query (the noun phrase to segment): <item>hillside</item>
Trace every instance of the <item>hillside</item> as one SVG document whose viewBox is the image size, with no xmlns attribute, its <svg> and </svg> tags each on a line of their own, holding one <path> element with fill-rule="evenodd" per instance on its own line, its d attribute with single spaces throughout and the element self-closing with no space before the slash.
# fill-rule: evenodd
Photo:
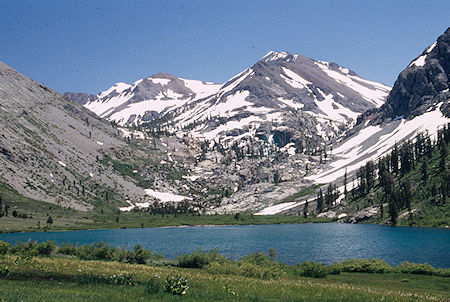
<svg viewBox="0 0 450 302">
<path fill-rule="evenodd" d="M 307 179 L 317 184 L 333 183 L 337 190 L 336 194 L 342 194 L 335 202 L 341 201 L 344 191 L 344 177 L 347 173 L 348 180 L 355 176 L 358 169 L 369 161 L 376 163 L 393 149 L 395 145 L 414 138 L 420 133 L 432 138 L 436 136 L 438 129 L 449 123 L 448 106 L 450 95 L 448 90 L 450 77 L 448 67 L 450 48 L 449 40 L 450 30 L 448 29 L 433 44 L 427 47 L 421 55 L 410 63 L 400 74 L 384 105 L 377 109 L 370 109 L 359 116 L 355 126 L 351 128 L 334 144 L 326 150 L 327 156 L 326 163 L 322 164 L 316 173 L 309 173 Z M 268 209 L 263 213 L 295 213 L 302 212 L 305 201 L 305 196 L 302 200 L 289 199 L 289 201 Z M 309 199 L 313 199 L 314 210 L 316 196 L 310 194 Z M 331 213 L 324 216 L 333 216 L 335 213 Z M 351 209 L 352 214 L 356 209 Z"/>
<path fill-rule="evenodd" d="M 447 124 L 437 132 L 437 140 L 433 140 L 428 136 L 420 134 L 415 138 L 395 146 L 389 153 L 375 161 L 370 160 L 358 169 L 355 176 L 346 178 L 344 182 L 342 198 L 339 203 L 334 203 L 333 196 L 329 196 L 330 189 L 324 190 L 322 204 L 323 217 L 340 217 L 342 221 L 354 223 L 363 222 L 397 225 L 444 227 L 450 226 L 450 206 L 448 200 L 450 189 L 450 163 L 448 153 L 450 145 L 450 124 Z M 319 203 L 319 194 L 315 204 Z"/>
<path fill-rule="evenodd" d="M 388 97 L 389 87 L 362 79 L 356 73 L 336 64 L 282 52 L 272 52 L 224 84 L 188 80 L 161 73 L 138 81 L 133 84 L 119 83 L 94 97 L 86 94 L 71 93 L 62 96 L 2 64 L 0 70 L 0 113 L 2 130 L 0 140 L 0 195 L 16 214 L 39 215 L 39 219 L 28 220 L 26 226 L 45 220 L 51 210 L 62 219 L 68 211 L 77 210 L 67 215 L 86 220 L 85 225 L 118 223 L 120 212 L 128 212 L 132 215 L 180 215 L 253 213 L 261 215 L 281 213 L 302 215 L 305 203 L 310 200 L 306 215 L 317 214 L 331 208 L 335 213 L 321 213 L 326 217 L 350 217 L 363 208 L 363 202 L 355 199 L 346 209 L 343 204 L 344 174 L 348 180 L 357 175 L 357 170 L 369 161 L 378 163 L 395 145 L 413 138 L 419 133 L 433 138 L 439 128 L 448 123 L 448 57 L 449 47 L 447 30 L 400 74 Z M 316 192 L 328 193 L 328 206 L 317 209 Z M 8 215 L 8 223 L 22 224 Z M 418 86 L 429 87 L 416 92 Z M 328 192 L 325 185 L 333 183 Z M 97 116 L 83 107 L 93 110 Z"/>
<path fill-rule="evenodd" d="M 122 132 L 83 107 L 68 101 L 60 95 L 41 84 L 30 79 L 0 62 L 0 201 L 2 217 L 1 225 L 6 229 L 43 227 L 49 215 L 57 218 L 55 224 L 68 226 L 94 224 L 97 219 L 115 219 L 110 213 L 117 213 L 119 206 L 130 206 L 128 201 L 139 202 L 155 202 L 159 200 L 144 190 L 149 188 L 145 179 L 138 174 L 138 168 L 155 167 L 145 172 L 147 179 L 155 179 L 159 184 L 176 190 L 170 179 L 170 173 L 178 173 L 170 164 L 159 170 L 157 165 L 165 155 L 168 148 L 159 141 L 136 141 L 130 138 L 132 132 L 128 131 Z M 121 165 L 116 163 L 119 159 L 125 161 Z M 152 148 L 147 147 L 150 143 Z"/>
</svg>

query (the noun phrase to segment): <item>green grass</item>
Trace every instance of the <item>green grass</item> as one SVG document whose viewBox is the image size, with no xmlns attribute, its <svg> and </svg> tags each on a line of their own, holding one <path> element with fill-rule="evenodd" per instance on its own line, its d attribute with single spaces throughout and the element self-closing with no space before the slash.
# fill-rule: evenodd
<svg viewBox="0 0 450 302">
<path fill-rule="evenodd" d="M 175 267 L 162 267 L 99 261 L 86 261 L 68 258 L 46 257 L 34 257 L 29 263 L 20 265 L 14 264 L 15 256 L 6 256 L 0 260 L 0 264 L 10 266 L 11 272 L 9 276 L 0 278 L 0 286 L 1 290 L 0 301 L 151 301 L 302 301 L 448 301 L 450 297 L 450 283 L 448 278 L 394 273 L 389 274 L 343 273 L 339 275 L 330 275 L 324 279 L 296 277 L 288 274 L 277 280 L 263 280 L 233 275 L 210 274 L 205 269 L 183 269 Z M 180 274 L 188 279 L 190 287 L 185 296 L 176 296 L 161 290 L 153 294 L 145 293 L 145 283 L 152 279 L 155 273 L 163 280 L 169 276 Z M 119 273 L 132 275 L 137 285 L 121 285 L 92 283 L 84 285 L 76 281 L 80 274 L 104 275 L 108 276 Z"/>
<path fill-rule="evenodd" d="M 6 203 L 9 207 L 9 214 L 0 218 L 0 232 L 12 232 L 58 230 L 72 230 L 118 228 L 129 228 L 175 226 L 196 225 L 239 225 L 262 224 L 301 223 L 324 222 L 331 222 L 331 219 L 304 218 L 296 216 L 275 215 L 263 216 L 241 213 L 238 220 L 234 215 L 221 215 L 175 214 L 154 215 L 144 212 L 119 212 L 115 204 L 97 200 L 93 202 L 94 210 L 85 212 L 73 210 L 22 196 L 15 190 L 6 184 L 0 182 L 0 191 L 3 201 L 3 208 Z M 25 214 L 30 218 L 16 218 L 11 215 L 14 210 L 20 214 Z M 47 225 L 48 216 L 52 217 L 53 225 Z"/>
<path fill-rule="evenodd" d="M 272 215 L 265 216 L 246 214 L 240 214 L 239 219 L 235 219 L 235 215 L 208 215 L 188 214 L 158 214 L 154 215 L 144 212 L 119 212 L 114 206 L 99 203 L 99 206 L 93 211 L 85 212 L 81 212 L 64 208 L 57 206 L 25 198 L 21 200 L 16 199 L 12 202 L 7 204 L 11 206 L 8 217 L 0 217 L 0 232 L 9 232 L 59 230 L 107 229 L 152 227 L 175 226 L 216 225 L 248 225 L 298 223 L 329 222 L 334 220 L 323 218 L 314 218 L 310 217 L 306 219 L 298 216 Z M 15 208 L 18 213 L 26 213 L 33 217 L 28 219 L 18 218 L 14 218 L 11 213 Z M 53 223 L 50 227 L 46 223 L 48 217 L 47 214 L 53 218 Z M 40 227 L 38 227 L 38 221 L 40 221 Z"/>
<path fill-rule="evenodd" d="M 279 203 L 291 202 L 299 198 L 311 195 L 314 196 L 318 188 L 319 189 L 322 185 L 320 184 L 316 184 L 312 186 L 311 186 L 300 191 L 292 195 L 285 198 L 281 201 Z"/>
</svg>

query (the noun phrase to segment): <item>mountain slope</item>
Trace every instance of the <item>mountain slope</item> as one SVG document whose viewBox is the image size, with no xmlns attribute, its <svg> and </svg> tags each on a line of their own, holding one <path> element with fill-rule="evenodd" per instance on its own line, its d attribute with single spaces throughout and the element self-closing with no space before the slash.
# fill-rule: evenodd
<svg viewBox="0 0 450 302">
<path fill-rule="evenodd" d="M 96 95 L 89 94 L 85 93 L 67 92 L 62 95 L 68 100 L 74 102 L 78 104 L 83 105 L 94 100 L 96 97 Z"/>
<path fill-rule="evenodd" d="M 390 152 L 396 143 L 415 138 L 418 133 L 423 133 L 427 136 L 434 137 L 438 130 L 450 122 L 448 114 L 450 95 L 448 89 L 449 83 L 450 48 L 449 44 L 450 28 L 438 38 L 436 42 L 426 48 L 422 54 L 411 62 L 400 74 L 384 105 L 379 108 L 371 109 L 365 112 L 359 117 L 355 126 L 347 131 L 339 141 L 327 150 L 328 156 L 328 162 L 320 166 L 318 170 L 311 171 L 305 179 L 317 184 L 332 183 L 337 185 L 340 192 L 344 191 L 343 181 L 346 171 L 348 183 L 354 177 L 356 170 L 370 160 L 375 161 Z M 269 213 L 287 212 L 295 213 L 303 209 L 304 200 L 295 202 L 283 203 L 265 210 L 260 214 Z M 342 194 L 338 200 L 342 200 Z M 346 188 L 350 190 L 350 185 Z"/>
<path fill-rule="evenodd" d="M 394 145 L 406 140 L 413 140 L 418 133 L 423 133 L 427 136 L 434 137 L 438 130 L 450 122 L 448 114 L 450 95 L 448 89 L 449 85 L 450 47 L 450 28 L 438 38 L 436 42 L 425 49 L 423 53 L 409 64 L 400 74 L 385 104 L 379 109 L 366 111 L 359 119 L 356 126 L 348 132 L 344 140 L 332 149 L 330 162 L 321 169 L 316 175 L 312 175 L 308 178 L 318 183 L 342 183 L 344 174 L 346 170 L 350 175 L 369 160 L 376 160 L 390 152 Z"/>
<path fill-rule="evenodd" d="M 347 125 L 355 121 L 358 115 L 365 110 L 381 106 L 391 87 L 362 79 L 353 72 L 334 63 L 318 61 L 299 55 L 294 55 L 283 52 L 270 52 L 251 67 L 245 70 L 228 81 L 212 96 L 186 104 L 172 112 L 175 128 L 181 128 L 183 133 L 188 132 L 191 136 L 213 140 L 233 140 L 245 136 L 256 136 L 268 141 L 272 136 L 281 148 L 290 142 L 305 146 L 311 143 L 327 141 L 339 135 Z"/>
<path fill-rule="evenodd" d="M 162 112 L 173 109 L 193 100 L 205 97 L 216 92 L 220 85 L 212 83 L 178 78 L 168 74 L 161 73 L 139 80 L 132 85 L 124 83 L 117 83 L 107 90 L 98 94 L 94 100 L 87 102 L 84 106 L 94 112 L 101 117 L 114 121 L 120 125 L 134 125 L 149 121 L 159 117 Z"/>
<path fill-rule="evenodd" d="M 114 172 L 110 173 L 97 161 L 107 152 L 127 153 L 125 142 L 119 138 L 116 130 L 84 108 L 65 100 L 61 95 L 19 73 L 0 61 L 0 182 L 7 184 L 23 196 L 80 210 L 92 209 L 94 203 L 102 199 L 106 191 L 110 192 L 111 200 L 122 200 L 124 195 L 137 196 L 144 195 L 143 190 Z"/>
<path fill-rule="evenodd" d="M 294 55 L 283 52 L 270 52 L 251 67 L 245 70 L 222 85 L 198 81 L 177 78 L 171 75 L 161 73 L 138 81 L 131 85 L 124 83 L 117 83 L 109 89 L 98 94 L 95 99 L 87 102 L 84 106 L 102 117 L 116 122 L 120 125 L 139 125 L 161 119 L 170 120 L 170 131 L 203 139 L 230 140 L 245 136 L 259 137 L 265 140 L 275 139 L 278 145 L 282 147 L 291 142 L 304 148 L 311 145 L 316 146 L 337 136 L 365 110 L 378 107 L 382 105 L 391 87 L 360 78 L 357 74 L 334 63 L 314 60 L 300 55 Z"/>
<path fill-rule="evenodd" d="M 183 141 L 191 141 L 199 147 L 195 166 L 189 168 L 185 176 L 188 187 L 194 185 L 207 190 L 202 195 L 206 212 L 217 213 L 242 211 L 259 209 L 276 201 L 287 197 L 310 183 L 302 178 L 321 161 L 324 146 L 333 141 L 355 122 L 358 115 L 365 110 L 381 106 L 391 87 L 360 78 L 357 74 L 334 63 L 318 61 L 302 56 L 279 52 L 270 52 L 255 64 L 220 86 L 191 80 L 191 89 L 187 90 L 190 82 L 165 74 L 158 74 L 131 84 L 119 83 L 98 95 L 96 100 L 84 105 L 99 115 L 122 125 L 136 126 L 151 136 L 174 134 Z M 291 179 L 291 183 L 277 183 L 272 181 L 275 173 L 285 180 Z M 222 192 L 219 196 L 208 192 Z"/>
<path fill-rule="evenodd" d="M 435 42 L 424 50 L 422 54 L 412 61 L 405 70 L 401 72 L 385 104 L 382 109 L 385 118 L 394 118 L 398 116 L 411 117 L 422 114 L 433 105 L 443 102 L 443 106 L 441 109 L 445 116 L 450 117 L 450 108 L 448 104 L 450 97 L 449 87 L 450 75 L 450 27 Z"/>
</svg>

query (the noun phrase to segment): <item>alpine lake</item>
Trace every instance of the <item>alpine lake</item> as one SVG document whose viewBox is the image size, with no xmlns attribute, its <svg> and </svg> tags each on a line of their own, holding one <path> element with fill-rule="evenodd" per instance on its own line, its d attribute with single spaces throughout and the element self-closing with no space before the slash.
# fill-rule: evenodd
<svg viewBox="0 0 450 302">
<path fill-rule="evenodd" d="M 279 261 L 286 264 L 295 264 L 311 260 L 328 264 L 354 258 L 374 258 L 383 260 L 393 266 L 405 261 L 430 264 L 437 268 L 450 268 L 450 229 L 400 227 L 360 224 L 324 223 L 298 224 L 253 225 L 237 226 L 203 226 L 92 230 L 19 233 L 0 234 L 0 239 L 10 243 L 32 241 L 41 242 L 51 240 L 56 244 L 69 243 L 81 245 L 97 242 L 105 242 L 113 246 L 130 249 L 139 244 L 155 253 L 161 253 L 165 258 L 174 259 L 180 255 L 190 253 L 198 249 L 206 250 L 215 249 L 228 258 L 235 259 L 257 252 L 267 252 L 271 248 L 275 249 Z"/>
</svg>

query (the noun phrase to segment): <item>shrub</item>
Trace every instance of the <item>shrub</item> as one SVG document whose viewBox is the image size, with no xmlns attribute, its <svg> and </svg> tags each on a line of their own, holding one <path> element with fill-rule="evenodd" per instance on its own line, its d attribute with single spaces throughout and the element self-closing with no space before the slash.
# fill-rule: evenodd
<svg viewBox="0 0 450 302">
<path fill-rule="evenodd" d="M 244 263 L 248 263 L 260 266 L 269 266 L 273 264 L 274 262 L 265 254 L 261 252 L 256 253 L 246 256 L 242 257 L 239 261 L 239 262 Z"/>
<path fill-rule="evenodd" d="M 240 266 L 241 272 L 242 270 L 242 275 L 246 277 L 262 279 L 275 279 L 279 277 L 280 276 L 279 271 L 272 270 L 272 268 L 271 267 L 261 266 L 249 263 L 242 263 Z"/>
<path fill-rule="evenodd" d="M 15 245 L 10 248 L 10 252 L 13 254 L 23 255 L 36 256 L 39 254 L 38 251 L 38 245 L 35 241 L 32 241 L 28 242 L 19 242 Z"/>
<path fill-rule="evenodd" d="M 112 259 L 112 252 L 113 248 L 112 248 L 105 242 L 99 242 L 93 244 L 92 255 L 91 257 L 94 259 Z"/>
<path fill-rule="evenodd" d="M 183 277 L 179 275 L 174 275 L 176 276 L 170 276 L 166 278 L 164 286 L 165 290 L 170 293 L 180 295 L 184 295 L 189 288 L 188 282 L 187 278 Z"/>
<path fill-rule="evenodd" d="M 296 269 L 296 273 L 301 276 L 305 277 L 320 278 L 324 278 L 328 275 L 329 271 L 328 267 L 320 263 L 316 263 L 312 261 L 308 261 L 310 262 L 305 262 L 297 265 Z"/>
<path fill-rule="evenodd" d="M 437 276 L 446 277 L 450 277 L 450 268 L 443 269 L 441 268 L 436 270 L 436 274 Z"/>
<path fill-rule="evenodd" d="M 64 243 L 59 246 L 57 252 L 61 254 L 68 255 L 77 255 L 77 248 L 75 245 L 66 243 Z"/>
<path fill-rule="evenodd" d="M 80 259 L 89 260 L 111 260 L 114 249 L 114 248 L 110 247 L 108 243 L 102 242 L 96 242 L 90 245 L 83 245 L 79 247 L 76 248 L 76 254 Z"/>
<path fill-rule="evenodd" d="M 216 274 L 238 275 L 243 275 L 242 271 L 240 267 L 236 262 L 227 260 L 229 261 L 226 261 L 221 263 L 217 262 L 213 262 L 207 265 L 206 269 L 209 273 Z"/>
<path fill-rule="evenodd" d="M 142 246 L 138 244 L 138 245 L 135 246 L 132 251 L 128 252 L 127 261 L 127 262 L 132 263 L 145 264 L 147 259 L 149 259 L 151 255 L 151 253 L 150 251 L 143 248 L 142 247 Z"/>
<path fill-rule="evenodd" d="M 402 273 L 412 274 L 429 275 L 433 275 L 437 274 L 437 273 L 436 269 L 432 266 L 428 264 L 421 264 L 406 262 L 402 262 L 402 263 L 397 266 L 396 265 L 396 270 Z"/>
<path fill-rule="evenodd" d="M 112 253 L 112 259 L 115 261 L 123 262 L 127 262 L 128 257 L 129 253 L 124 249 L 115 249 Z"/>
<path fill-rule="evenodd" d="M 55 245 L 53 241 L 48 240 L 48 241 L 42 243 L 37 246 L 38 254 L 41 255 L 47 255 L 47 256 L 51 254 L 55 249 Z"/>
<path fill-rule="evenodd" d="M 341 263 L 341 271 L 346 272 L 356 272 L 377 273 L 387 273 L 395 271 L 391 266 L 386 263 L 385 261 L 377 259 L 352 259 L 350 260 L 346 260 Z"/>
<path fill-rule="evenodd" d="M 74 245 L 66 244 L 61 245 L 58 249 L 58 253 L 69 255 L 74 255 L 81 259 L 88 260 L 111 260 L 123 262 L 132 263 L 145 264 L 148 259 L 152 257 L 159 258 L 163 257 L 160 255 L 152 255 L 151 251 L 145 249 L 140 245 L 136 245 L 130 252 L 122 248 L 118 248 L 112 247 L 108 244 L 104 242 L 98 242 L 93 244 L 83 245 L 78 247 Z"/>
<path fill-rule="evenodd" d="M 0 276 L 8 276 L 10 272 L 10 270 L 8 266 L 6 265 L 0 265 Z"/>
<path fill-rule="evenodd" d="M 8 242 L 0 241 L 0 255 L 5 255 L 8 251 L 10 248 L 10 244 Z"/>
<path fill-rule="evenodd" d="M 336 262 L 332 264 L 333 265 L 328 266 L 328 273 L 331 274 L 340 274 L 342 271 L 342 264 L 340 263 L 336 263 Z"/>
<path fill-rule="evenodd" d="M 148 294 L 155 294 L 159 292 L 160 292 L 163 287 L 160 277 L 156 274 L 151 278 L 144 284 L 145 292 Z"/>
<path fill-rule="evenodd" d="M 222 262 L 226 261 L 226 258 L 218 253 L 218 250 L 214 249 L 207 252 L 199 250 L 194 251 L 191 255 L 187 254 L 177 257 L 178 265 L 179 267 L 190 268 L 203 268 L 209 264 L 213 262 Z"/>
</svg>

